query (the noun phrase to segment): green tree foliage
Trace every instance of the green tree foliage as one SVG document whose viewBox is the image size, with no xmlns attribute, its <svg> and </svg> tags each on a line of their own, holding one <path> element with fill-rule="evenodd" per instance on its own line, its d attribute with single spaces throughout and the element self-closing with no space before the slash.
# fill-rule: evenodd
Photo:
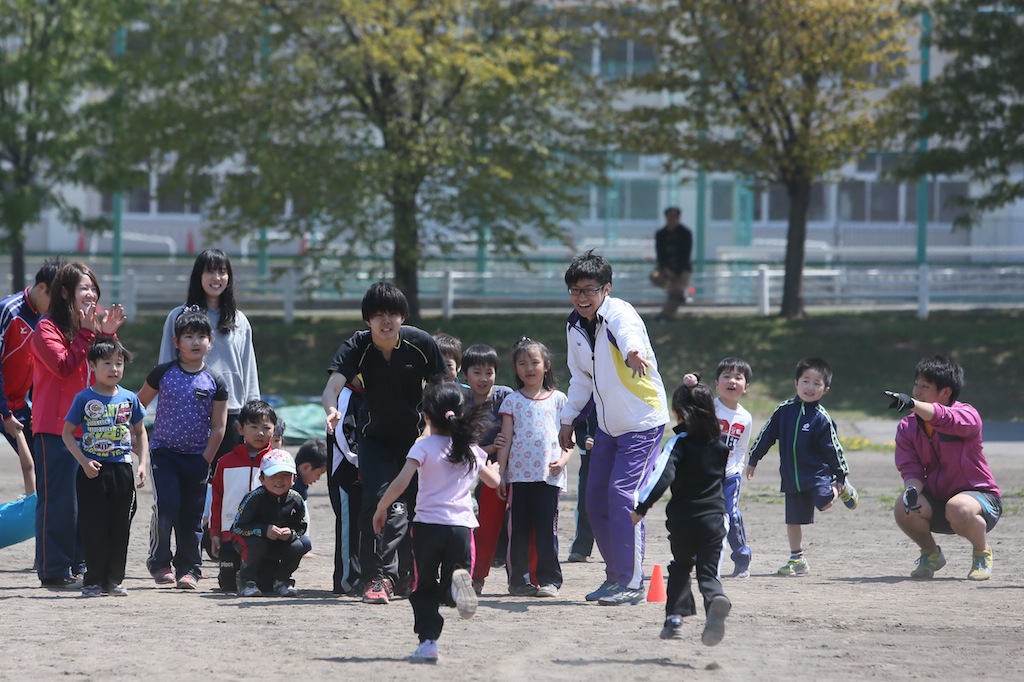
<svg viewBox="0 0 1024 682">
<path fill-rule="evenodd" d="M 109 117 L 109 89 L 115 65 L 112 58 L 115 33 L 132 11 L 133 3 L 128 0 L 55 1 L 0 0 L 0 218 L 5 244 L 10 251 L 13 288 L 25 287 L 25 227 L 39 220 L 44 210 L 55 209 L 64 221 L 89 225 L 78 210 L 66 201 L 63 190 L 74 183 L 91 184 L 95 181 L 97 141 L 93 134 L 95 117 Z"/>
<path fill-rule="evenodd" d="M 130 88 L 139 93 L 128 115 L 132 144 L 120 153 L 155 166 L 184 187 L 196 173 L 224 173 L 210 216 L 216 230 L 240 235 L 262 226 L 309 239 L 309 257 L 323 282 L 335 268 L 367 267 L 361 257 L 390 254 L 394 281 L 408 294 L 415 318 L 419 311 L 417 270 L 424 254 L 474 247 L 481 238 L 489 250 L 524 257 L 533 240 L 562 237 L 562 223 L 573 216 L 579 187 L 599 179 L 603 169 L 578 152 L 594 145 L 590 122 L 600 117 L 606 100 L 587 77 L 574 70 L 566 13 L 538 9 L 538 3 L 501 0 L 283 0 L 273 1 L 181 0 L 154 3 L 156 16 L 148 22 Z"/>
<path fill-rule="evenodd" d="M 779 184 L 785 187 L 790 201 L 787 236 L 784 292 L 780 314 L 790 320 L 804 314 L 802 284 L 808 212 L 812 184 L 869 150 L 882 148 L 893 133 L 893 113 L 886 98 L 880 96 L 904 68 L 909 25 L 890 0 L 666 0 L 641 3 L 642 10 L 628 15 L 623 29 L 661 47 L 658 71 L 635 78 L 627 85 L 640 91 L 672 94 L 669 105 L 636 107 L 626 114 L 632 129 L 628 142 L 644 152 L 668 154 L 678 167 L 736 173 L 758 185 Z"/>
<path fill-rule="evenodd" d="M 911 178 L 929 174 L 951 175 L 966 174 L 986 188 L 981 194 L 960 200 L 968 210 L 957 218 L 955 225 L 965 227 L 973 223 L 980 213 L 1024 198 L 1024 181 L 1012 174 L 1024 161 L 1024 144 L 1020 141 L 1024 126 L 1024 69 L 1024 1 L 1012 0 L 996 3 L 973 0 L 937 0 L 920 5 L 930 12 L 932 24 L 930 46 L 949 58 L 939 74 L 929 82 L 906 92 L 912 106 L 926 115 L 908 120 L 908 147 L 915 150 L 918 138 L 929 140 L 929 150 L 906 156 L 907 163 L 900 168 L 900 176 Z"/>
</svg>

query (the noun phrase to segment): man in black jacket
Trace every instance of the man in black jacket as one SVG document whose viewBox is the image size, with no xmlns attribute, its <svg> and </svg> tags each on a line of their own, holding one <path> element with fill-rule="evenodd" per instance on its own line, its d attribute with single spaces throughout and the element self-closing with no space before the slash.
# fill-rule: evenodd
<svg viewBox="0 0 1024 682">
<path fill-rule="evenodd" d="M 680 222 L 681 212 L 678 207 L 670 207 L 664 210 L 666 225 L 655 233 L 657 269 L 652 272 L 651 279 L 653 283 L 666 291 L 667 296 L 664 306 L 655 319 L 661 321 L 673 318 L 680 305 L 685 303 L 692 272 L 691 254 L 693 238 L 691 230 Z"/>
</svg>

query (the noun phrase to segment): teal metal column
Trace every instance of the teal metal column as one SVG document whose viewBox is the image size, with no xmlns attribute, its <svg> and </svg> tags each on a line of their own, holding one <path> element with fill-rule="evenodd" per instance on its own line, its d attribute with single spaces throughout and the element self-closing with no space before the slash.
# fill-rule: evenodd
<svg viewBox="0 0 1024 682">
<path fill-rule="evenodd" d="M 119 302 L 123 289 L 122 285 L 123 269 L 123 193 L 120 181 L 112 197 L 112 216 L 113 226 L 112 249 L 112 273 L 114 284 L 111 301 Z M 114 40 L 113 51 L 115 59 L 124 54 L 126 46 L 126 30 L 122 27 L 116 31 Z"/>
<path fill-rule="evenodd" d="M 259 241 L 258 273 L 262 282 L 266 283 L 269 272 L 268 261 L 268 231 L 266 223 L 269 218 L 269 210 L 267 206 L 267 193 L 265 183 L 261 178 L 263 201 L 263 224 L 260 228 Z M 261 41 L 261 52 L 260 73 L 261 81 L 266 81 L 270 54 L 269 27 L 267 20 L 268 9 L 264 8 L 264 29 Z"/>
<path fill-rule="evenodd" d="M 917 264 L 921 266 L 927 263 L 928 194 L 928 178 L 924 176 L 918 180 L 917 197 Z M 922 34 L 920 44 L 920 81 L 922 86 L 926 85 L 929 79 L 930 69 L 930 49 L 931 17 L 929 12 L 925 11 L 922 15 Z M 927 139 L 923 137 L 919 140 L 918 148 L 921 153 L 927 151 L 928 146 Z M 927 110 L 923 107 L 920 114 L 922 121 L 927 115 Z"/>
<path fill-rule="evenodd" d="M 706 223 L 706 197 L 707 179 L 705 170 L 701 166 L 697 172 L 696 185 L 696 213 L 694 243 L 694 268 L 697 273 L 703 272 L 705 263 Z"/>
</svg>

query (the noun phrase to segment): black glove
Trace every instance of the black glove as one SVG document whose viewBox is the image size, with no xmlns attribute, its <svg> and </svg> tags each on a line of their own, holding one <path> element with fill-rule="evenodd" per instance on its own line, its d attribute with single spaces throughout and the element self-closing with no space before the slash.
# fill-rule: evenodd
<svg viewBox="0 0 1024 682">
<path fill-rule="evenodd" d="M 915 404 L 914 399 L 908 394 L 889 391 L 884 391 L 883 394 L 893 399 L 889 406 L 889 409 L 895 409 L 900 412 L 913 408 Z"/>
<path fill-rule="evenodd" d="M 922 509 L 918 499 L 919 497 L 918 490 L 913 486 L 908 486 L 903 493 L 903 501 L 906 513 L 910 513 L 912 511 L 916 511 Z"/>
</svg>

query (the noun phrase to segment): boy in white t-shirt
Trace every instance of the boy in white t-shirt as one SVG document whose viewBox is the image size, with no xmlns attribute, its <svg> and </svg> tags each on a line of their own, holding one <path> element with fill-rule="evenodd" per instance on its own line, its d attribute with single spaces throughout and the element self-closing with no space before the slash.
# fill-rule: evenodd
<svg viewBox="0 0 1024 682">
<path fill-rule="evenodd" d="M 752 369 L 747 361 L 736 357 L 727 357 L 720 361 L 716 370 L 716 388 L 718 395 L 714 402 L 716 412 L 721 428 L 721 440 L 729 448 L 730 454 L 727 464 L 724 493 L 726 503 L 727 545 L 723 543 L 723 564 L 727 547 L 731 547 L 731 558 L 734 564 L 733 578 L 748 578 L 752 552 L 747 542 L 742 515 L 738 506 L 742 477 L 745 467 L 752 426 L 752 415 L 739 403 L 739 399 L 745 394 L 752 379 Z"/>
</svg>

